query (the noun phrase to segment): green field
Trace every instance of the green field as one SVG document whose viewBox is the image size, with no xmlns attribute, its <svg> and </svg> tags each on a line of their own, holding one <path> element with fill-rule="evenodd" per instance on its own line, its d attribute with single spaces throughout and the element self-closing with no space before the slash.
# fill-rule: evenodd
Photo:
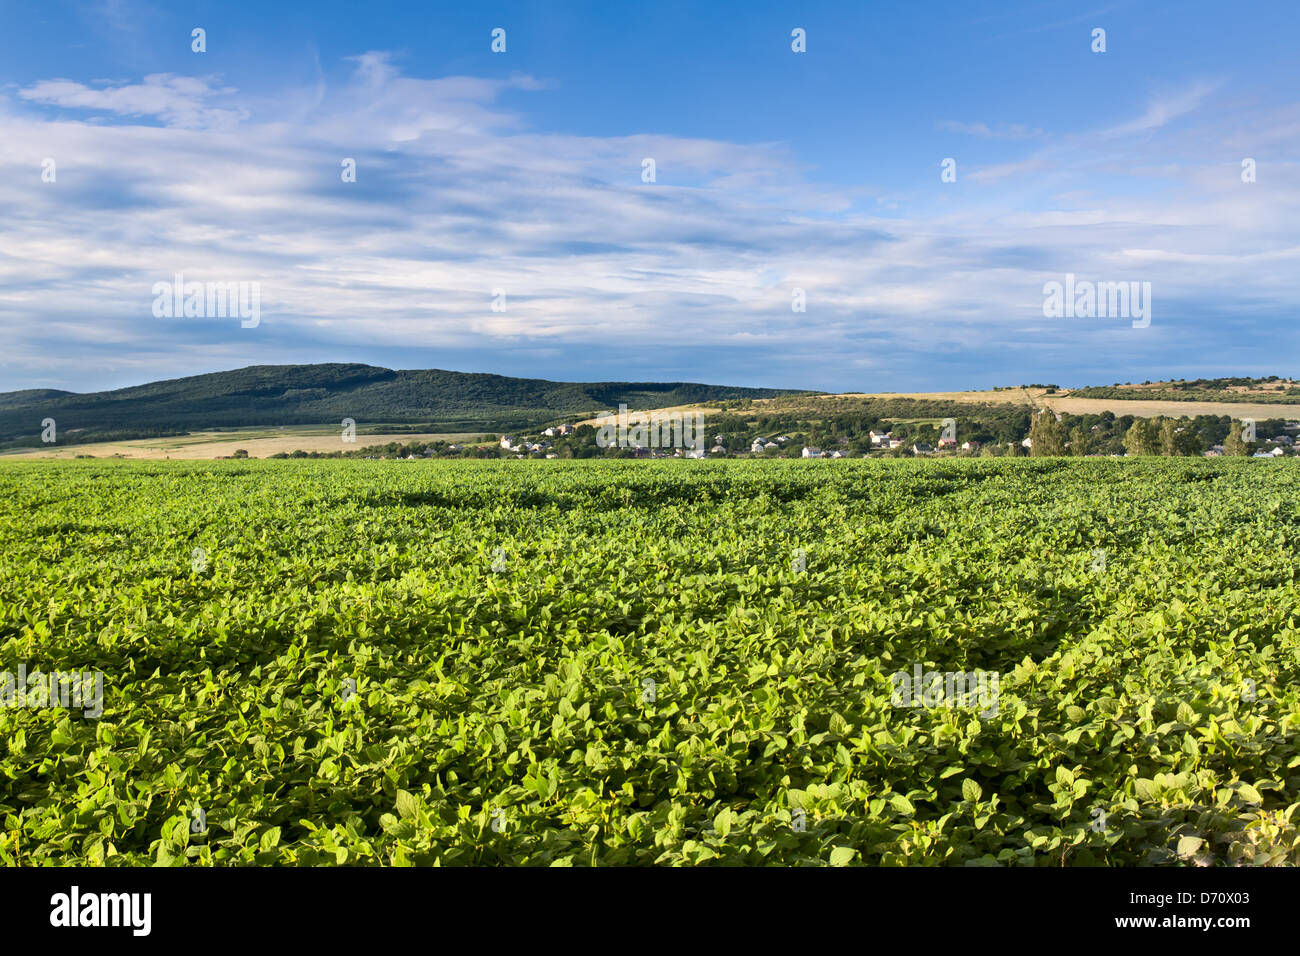
<svg viewBox="0 0 1300 956">
<path fill-rule="evenodd" d="M 1 710 L 0 864 L 794 864 L 1011 865 L 1296 863 L 1300 858 L 1298 578 L 1300 473 L 1289 462 L 1237 460 L 984 459 L 980 460 L 652 462 L 12 462 L 0 469 L 0 671 L 102 671 L 102 712 L 15 705 Z M 890 675 L 923 671 L 997 674 L 996 698 L 895 705 Z"/>
</svg>

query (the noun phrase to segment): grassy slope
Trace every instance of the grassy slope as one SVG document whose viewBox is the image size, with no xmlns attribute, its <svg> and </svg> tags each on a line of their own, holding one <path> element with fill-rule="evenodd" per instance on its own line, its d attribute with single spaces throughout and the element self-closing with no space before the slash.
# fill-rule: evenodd
<svg viewBox="0 0 1300 956">
<path fill-rule="evenodd" d="M 739 388 L 688 383 L 570 383 L 438 370 L 395 371 L 356 363 L 288 366 L 257 366 L 90 394 L 0 393 L 0 440 L 38 436 L 42 418 L 53 417 L 61 434 L 70 437 L 75 430 L 190 429 L 262 425 L 335 424 L 348 417 L 358 422 L 429 423 L 441 432 L 517 428 L 626 403 L 634 409 L 723 398 L 759 397 L 781 394 L 780 390 Z"/>
</svg>

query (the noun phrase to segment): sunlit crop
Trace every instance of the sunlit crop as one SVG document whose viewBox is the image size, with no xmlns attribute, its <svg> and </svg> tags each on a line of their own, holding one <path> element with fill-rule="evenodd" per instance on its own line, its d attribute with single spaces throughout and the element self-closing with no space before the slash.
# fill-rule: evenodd
<svg viewBox="0 0 1300 956">
<path fill-rule="evenodd" d="M 1 864 L 791 864 L 1022 865 L 1296 863 L 1298 790 L 1300 474 L 1285 461 L 926 460 L 922 461 L 26 463 L 0 469 L 0 670 L 102 672 L 104 712 L 14 704 L 0 711 Z M 893 674 L 996 674 L 996 703 L 891 700 Z"/>
</svg>

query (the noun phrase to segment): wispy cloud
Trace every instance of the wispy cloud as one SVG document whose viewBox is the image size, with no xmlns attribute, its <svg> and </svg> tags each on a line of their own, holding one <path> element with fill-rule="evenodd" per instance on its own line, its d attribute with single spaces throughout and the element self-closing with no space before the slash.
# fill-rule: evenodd
<svg viewBox="0 0 1300 956">
<path fill-rule="evenodd" d="M 1042 129 L 1032 129 L 1019 124 L 1005 124 L 995 127 L 991 127 L 983 122 L 967 123 L 956 121 L 942 121 L 936 125 L 938 129 L 985 138 L 1015 140 L 1031 139 L 1042 135 Z"/>
<path fill-rule="evenodd" d="M 167 125 L 188 128 L 210 128 L 232 125 L 248 117 L 247 111 L 239 108 L 222 108 L 212 105 L 213 100 L 230 97 L 238 91 L 234 87 L 214 87 L 214 78 L 185 77 L 166 74 L 155 74 L 144 77 L 142 83 L 111 85 L 106 82 L 96 87 L 66 79 L 44 80 L 19 91 L 19 96 L 30 102 L 67 109 L 117 114 L 126 117 L 149 117 L 158 119 Z"/>
<path fill-rule="evenodd" d="M 1022 176 L 1050 168 L 1051 164 L 1046 158 L 1036 158 L 1022 161 L 993 165 L 976 169 L 968 175 L 969 179 L 976 182 L 989 182 L 1010 177 Z"/>
<path fill-rule="evenodd" d="M 846 202 L 844 189 L 819 183 L 786 146 L 668 135 L 585 136 L 539 130 L 517 96 L 545 85 L 535 77 L 410 76 L 385 52 L 356 55 L 346 83 L 328 85 L 319 71 L 304 87 L 253 100 L 216 79 L 152 75 L 135 82 L 40 81 L 0 102 L 0 206 L 9 211 L 0 249 L 0 326 L 17 382 L 73 385 L 109 355 L 141 377 L 366 348 L 544 350 L 570 356 L 588 353 L 597 377 L 617 377 L 597 343 L 614 341 L 633 357 L 670 344 L 704 357 L 725 352 L 746 381 L 850 387 L 823 373 L 885 352 L 921 365 L 940 346 L 1000 360 L 1017 349 L 1107 349 L 1119 329 L 1043 322 L 1041 290 L 1045 278 L 1064 273 L 1153 281 L 1160 304 L 1148 338 L 1125 340 L 1129 350 L 1168 348 L 1176 309 L 1238 317 L 1298 299 L 1300 286 L 1292 255 L 1300 192 L 1294 177 L 1269 177 L 1244 187 L 1221 150 L 1255 118 L 1219 113 L 1212 134 L 1180 130 L 1180 166 L 1153 172 L 1152 146 L 1175 118 L 1211 105 L 1209 82 L 1152 100 L 1141 117 L 1096 135 L 1042 147 L 1029 157 L 978 167 L 924 193 L 885 196 L 879 206 Z M 263 319 L 256 331 L 208 320 L 157 320 L 150 314 L 152 284 L 179 272 L 196 281 L 261 281 Z M 1038 130 L 953 123 L 952 131 L 991 139 L 1028 140 Z M 58 160 L 58 182 L 40 182 L 43 157 Z M 806 314 L 789 308 L 795 287 L 808 294 Z M 357 182 L 341 181 L 344 158 L 357 160 Z M 657 182 L 642 182 L 644 157 L 656 159 Z M 492 312 L 492 291 L 506 290 L 507 311 Z M 1295 116 L 1273 113 L 1282 132 Z"/>
<path fill-rule="evenodd" d="M 1101 135 L 1109 137 L 1130 135 L 1157 129 L 1197 110 L 1209 95 L 1216 91 L 1221 85 L 1221 81 L 1207 81 L 1201 80 L 1181 90 L 1157 94 L 1151 97 L 1144 113 L 1136 118 L 1105 130 Z"/>
<path fill-rule="evenodd" d="M 1034 23 L 1014 31 L 1000 35 L 997 39 L 1027 34 L 1046 32 L 1068 26 L 1074 26 L 1084 23 L 1096 25 L 1099 18 L 1128 6 L 1125 2 L 1109 4 L 1096 9 L 1062 19 L 1054 19 L 1045 23 Z M 1006 18 L 1014 17 L 1024 20 L 1024 13 L 1018 10 L 1008 10 L 1002 16 Z M 1052 7 L 1058 6 L 1052 3 Z"/>
</svg>

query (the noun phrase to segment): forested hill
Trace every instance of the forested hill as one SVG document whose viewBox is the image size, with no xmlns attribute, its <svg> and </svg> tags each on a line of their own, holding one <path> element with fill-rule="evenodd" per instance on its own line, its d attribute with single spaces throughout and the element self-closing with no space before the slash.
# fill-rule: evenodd
<svg viewBox="0 0 1300 956">
<path fill-rule="evenodd" d="M 60 436 L 79 430 L 84 436 L 160 434 L 178 430 L 266 425 L 338 424 L 344 417 L 363 423 L 422 423 L 446 430 L 522 428 L 566 417 L 614 408 L 622 402 L 634 410 L 725 399 L 762 398 L 793 393 L 789 390 L 734 387 L 677 382 L 661 383 L 608 382 L 571 383 L 432 369 L 399 371 L 360 364 L 256 366 L 86 394 L 40 389 L 0 393 L 0 441 L 39 437 L 43 418 L 54 418 Z"/>
</svg>

